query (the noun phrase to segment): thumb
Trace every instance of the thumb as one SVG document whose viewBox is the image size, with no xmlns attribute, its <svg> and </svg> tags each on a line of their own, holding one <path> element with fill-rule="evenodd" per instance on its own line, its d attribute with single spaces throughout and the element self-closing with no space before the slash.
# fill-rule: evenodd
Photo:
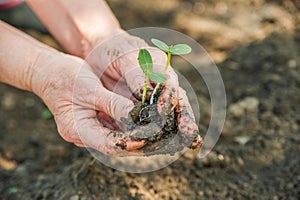
<svg viewBox="0 0 300 200">
<path fill-rule="evenodd" d="M 121 118 L 128 118 L 128 114 L 132 109 L 134 107 L 134 103 L 130 100 L 122 96 L 112 92 L 102 87 L 97 87 L 95 93 L 95 109 L 99 111 L 101 111 L 105 113 L 114 119 L 120 121 Z"/>
</svg>

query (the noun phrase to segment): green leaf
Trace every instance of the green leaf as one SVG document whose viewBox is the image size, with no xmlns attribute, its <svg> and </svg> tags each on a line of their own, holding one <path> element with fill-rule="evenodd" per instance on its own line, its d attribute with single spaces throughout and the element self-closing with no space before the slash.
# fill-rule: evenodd
<svg viewBox="0 0 300 200">
<path fill-rule="evenodd" d="M 152 58 L 149 52 L 145 49 L 141 49 L 139 52 L 138 58 L 139 64 L 145 74 L 148 74 L 152 72 L 153 63 L 152 62 Z"/>
<path fill-rule="evenodd" d="M 154 45 L 160 49 L 165 52 L 168 52 L 169 50 L 169 46 L 165 43 L 157 39 L 152 38 L 151 41 Z"/>
<path fill-rule="evenodd" d="M 192 49 L 191 48 L 191 47 L 186 44 L 177 44 L 173 46 L 170 51 L 172 55 L 184 55 L 190 53 Z"/>
<path fill-rule="evenodd" d="M 166 82 L 167 78 L 161 73 L 157 72 L 152 72 L 149 74 L 149 78 L 153 81 L 157 83 L 162 83 Z"/>
</svg>

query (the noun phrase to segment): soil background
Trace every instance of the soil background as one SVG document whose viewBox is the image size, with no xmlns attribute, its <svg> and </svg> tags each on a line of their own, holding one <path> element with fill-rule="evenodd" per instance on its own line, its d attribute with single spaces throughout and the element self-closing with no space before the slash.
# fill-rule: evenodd
<svg viewBox="0 0 300 200">
<path fill-rule="evenodd" d="M 255 0 L 243 1 L 231 0 L 223 1 L 211 0 L 207 1 L 187 0 L 156 0 L 148 1 L 126 0 L 108 0 L 110 4 L 125 30 L 137 27 L 156 26 L 169 28 L 183 32 L 198 41 L 208 52 L 216 63 L 224 80 L 227 96 L 227 117 L 222 134 L 217 144 L 207 157 L 201 160 L 197 158 L 197 151 L 188 151 L 178 160 L 166 168 L 151 173 L 133 174 L 117 171 L 93 160 L 88 151 L 67 143 L 58 135 L 53 118 L 48 118 L 43 102 L 32 94 L 0 83 L 0 199 L 179 199 L 299 199 L 300 195 L 300 103 L 300 36 L 299 32 L 300 0 Z M 36 21 L 32 24 L 22 22 L 29 13 L 24 5 L 11 11 L 1 11 L 0 18 L 17 26 L 38 39 L 59 49 L 55 42 Z M 205 84 L 199 84 L 196 90 L 201 111 L 200 131 L 204 135 L 210 119 L 210 99 Z M 184 71 L 190 82 L 196 83 L 197 79 L 187 67 Z M 20 14 L 20 9 L 25 9 L 25 14 Z"/>
</svg>

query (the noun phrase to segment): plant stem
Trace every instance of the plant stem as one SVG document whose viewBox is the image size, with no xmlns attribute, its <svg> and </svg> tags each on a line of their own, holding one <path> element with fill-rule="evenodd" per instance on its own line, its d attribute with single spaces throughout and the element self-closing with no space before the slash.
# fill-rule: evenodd
<svg viewBox="0 0 300 200">
<path fill-rule="evenodd" d="M 168 52 L 167 55 L 167 59 L 165 67 L 163 72 L 165 76 L 166 72 L 166 71 L 170 63 L 171 57 L 171 52 Z M 160 85 L 160 83 L 157 83 L 156 86 L 153 91 L 150 99 L 150 104 L 153 104 L 154 99 L 154 95 L 155 95 Z"/>
<path fill-rule="evenodd" d="M 168 52 L 166 66 L 165 64 L 164 73 L 165 74 L 168 67 L 170 63 L 171 57 L 171 52 Z"/>
<path fill-rule="evenodd" d="M 144 85 L 143 91 L 142 102 L 142 107 L 144 104 L 146 99 L 147 91 L 147 86 L 149 82 L 149 76 L 150 75 L 146 74 L 146 79 Z"/>
<path fill-rule="evenodd" d="M 158 82 L 152 93 L 150 100 L 150 104 L 153 104 L 154 98 L 155 93 L 156 93 L 159 86 L 160 86 L 160 82 L 159 84 Z"/>
</svg>

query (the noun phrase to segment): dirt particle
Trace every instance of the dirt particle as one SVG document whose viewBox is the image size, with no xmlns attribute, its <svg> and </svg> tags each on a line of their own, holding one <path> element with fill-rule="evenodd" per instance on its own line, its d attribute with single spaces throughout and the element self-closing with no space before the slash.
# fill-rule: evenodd
<svg viewBox="0 0 300 200">
<path fill-rule="evenodd" d="M 74 195 L 70 197 L 70 200 L 80 200 L 80 197 L 78 195 Z"/>
<path fill-rule="evenodd" d="M 11 110 L 15 109 L 17 102 L 17 96 L 13 93 L 7 93 L 3 96 L 2 100 L 1 104 L 2 104 L 3 109 L 8 110 L 8 111 Z"/>
<path fill-rule="evenodd" d="M 257 98 L 253 97 L 247 97 L 241 100 L 236 103 L 230 105 L 229 108 L 229 113 L 236 117 L 242 117 L 245 113 L 246 112 L 257 112 L 259 103 L 259 100 Z"/>
<path fill-rule="evenodd" d="M 122 141 L 119 143 L 114 144 L 118 147 L 119 147 L 123 150 L 125 150 L 127 146 L 126 142 L 124 141 Z"/>
<path fill-rule="evenodd" d="M 146 155 L 159 154 L 167 154 L 174 155 L 174 153 L 183 149 L 187 143 L 189 147 L 198 135 L 191 134 L 187 138 L 187 135 L 184 139 L 177 133 L 179 133 L 177 125 L 178 113 L 174 109 L 169 112 L 165 112 L 170 108 L 163 107 L 161 111 L 162 111 L 163 115 L 159 115 L 157 107 L 158 107 L 157 103 L 162 103 L 159 97 L 163 90 L 164 85 L 163 84 L 159 87 L 158 91 L 154 97 L 154 103 L 150 105 L 147 100 L 143 107 L 139 104 L 136 103 L 129 115 L 130 115 L 131 120 L 122 120 L 127 122 L 127 130 L 133 130 L 136 128 L 141 128 L 141 130 L 136 132 L 130 136 L 132 140 L 142 140 L 147 141 L 147 145 L 142 148 Z M 173 106 L 172 101 L 168 107 L 172 108 Z M 184 129 L 187 129 L 186 125 L 182 125 Z M 187 116 L 187 111 L 183 113 Z M 174 92 L 176 90 L 173 88 Z"/>
</svg>

